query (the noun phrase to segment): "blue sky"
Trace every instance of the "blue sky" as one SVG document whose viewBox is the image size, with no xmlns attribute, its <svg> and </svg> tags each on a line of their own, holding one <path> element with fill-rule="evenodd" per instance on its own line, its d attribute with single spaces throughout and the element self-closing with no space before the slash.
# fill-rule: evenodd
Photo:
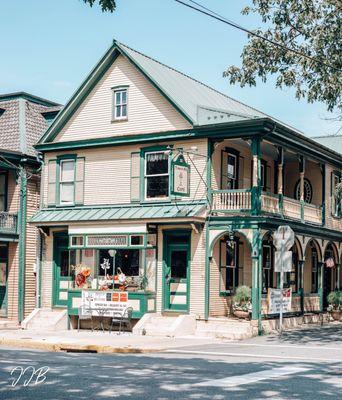
<svg viewBox="0 0 342 400">
<path fill-rule="evenodd" d="M 244 33 L 179 5 L 173 0 L 118 0 L 118 8 L 114 14 L 103 14 L 98 7 L 90 8 L 80 0 L 30 0 L 22 1 L 1 0 L 0 5 L 0 93 L 5 93 L 23 90 L 64 104 L 108 47 L 114 38 L 195 78 L 223 92 L 305 132 L 309 136 L 333 134 L 339 129 L 337 123 L 326 120 L 331 117 L 322 103 L 307 104 L 305 100 L 297 101 L 292 89 L 280 90 L 275 88 L 272 80 L 263 85 L 260 81 L 256 88 L 244 88 L 229 85 L 228 80 L 221 76 L 226 67 L 233 64 L 239 65 L 241 51 L 248 38 Z M 200 0 L 200 2 L 238 23 L 249 28 L 261 26 L 260 20 L 255 16 L 241 16 L 240 11 L 243 6 L 249 4 L 249 0 L 230 1 L 216 0 Z"/>
</svg>

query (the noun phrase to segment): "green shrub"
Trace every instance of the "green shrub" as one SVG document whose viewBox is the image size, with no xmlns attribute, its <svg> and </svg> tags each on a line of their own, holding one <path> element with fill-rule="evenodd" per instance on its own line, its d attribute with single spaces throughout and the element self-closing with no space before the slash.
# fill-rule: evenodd
<svg viewBox="0 0 342 400">
<path fill-rule="evenodd" d="M 237 287 L 234 298 L 233 299 L 234 303 L 241 304 L 247 303 L 251 301 L 251 288 L 245 285 L 244 285 Z"/>
<path fill-rule="evenodd" d="M 327 299 L 331 309 L 338 310 L 338 309 L 342 309 L 342 291 L 333 291 L 328 295 Z"/>
</svg>

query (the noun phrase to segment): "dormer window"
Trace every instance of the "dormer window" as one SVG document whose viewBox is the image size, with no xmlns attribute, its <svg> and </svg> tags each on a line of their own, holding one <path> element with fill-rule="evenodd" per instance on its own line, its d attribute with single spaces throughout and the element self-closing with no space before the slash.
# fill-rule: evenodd
<svg viewBox="0 0 342 400">
<path fill-rule="evenodd" d="M 128 87 L 115 87 L 117 88 L 113 88 L 113 119 L 114 121 L 118 121 L 127 120 L 127 116 L 128 94 Z"/>
</svg>

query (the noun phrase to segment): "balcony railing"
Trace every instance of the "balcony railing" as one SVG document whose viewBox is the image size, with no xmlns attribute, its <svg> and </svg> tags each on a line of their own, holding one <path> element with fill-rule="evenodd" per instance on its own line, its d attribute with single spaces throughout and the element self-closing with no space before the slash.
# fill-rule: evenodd
<svg viewBox="0 0 342 400">
<path fill-rule="evenodd" d="M 262 213 L 272 214 L 295 220 L 317 224 L 322 224 L 322 207 L 316 205 L 304 203 L 292 198 L 283 197 L 281 202 L 279 195 L 266 192 L 262 192 L 260 198 L 260 209 Z M 239 190 L 217 190 L 211 191 L 212 197 L 212 212 L 219 214 L 221 213 L 246 212 L 252 211 L 252 193 L 250 189 L 241 189 Z"/>
<path fill-rule="evenodd" d="M 10 213 L 6 212 L 0 212 L 0 233 L 17 233 L 17 214 Z"/>
<path fill-rule="evenodd" d="M 251 210 L 251 191 L 247 189 L 248 190 L 216 190 L 212 192 L 212 211 L 229 212 L 235 212 L 247 210 Z"/>
</svg>

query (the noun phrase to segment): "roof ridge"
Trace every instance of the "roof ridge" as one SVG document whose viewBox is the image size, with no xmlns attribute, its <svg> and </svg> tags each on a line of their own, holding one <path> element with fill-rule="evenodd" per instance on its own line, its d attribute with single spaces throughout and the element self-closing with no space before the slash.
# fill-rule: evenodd
<svg viewBox="0 0 342 400">
<path fill-rule="evenodd" d="M 114 42 L 124 46 L 137 53 L 163 66 L 182 75 L 191 80 L 217 93 L 244 106 L 254 110 L 262 114 L 263 114 L 267 115 L 263 112 L 238 100 L 227 95 L 227 94 L 223 93 L 218 90 L 199 80 L 194 78 L 187 74 L 158 60 L 139 51 L 123 43 L 116 40 L 114 40 Z"/>
</svg>

